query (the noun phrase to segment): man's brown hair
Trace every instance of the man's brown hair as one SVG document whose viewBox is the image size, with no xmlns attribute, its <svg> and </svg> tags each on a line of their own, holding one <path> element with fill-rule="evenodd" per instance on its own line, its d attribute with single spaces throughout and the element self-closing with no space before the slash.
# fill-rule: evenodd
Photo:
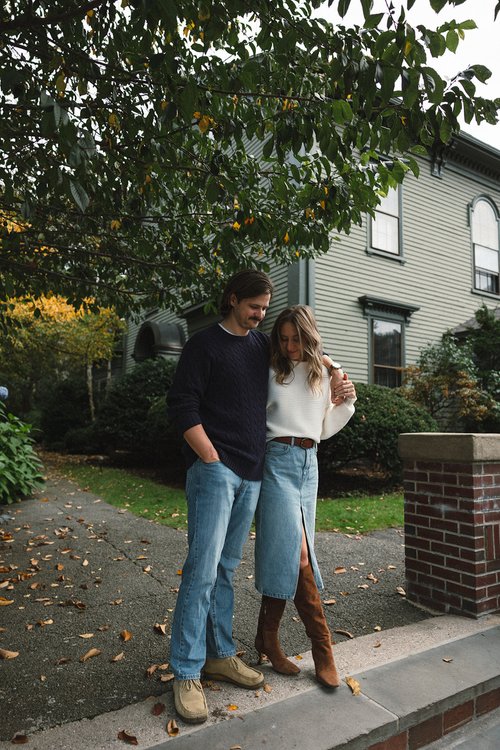
<svg viewBox="0 0 500 750">
<path fill-rule="evenodd" d="M 255 297 L 265 294 L 273 294 L 273 285 L 271 280 L 266 273 L 253 269 L 247 269 L 234 274 L 228 281 L 223 292 L 219 309 L 222 316 L 226 317 L 231 311 L 230 297 L 234 294 L 239 302 L 243 299 Z"/>
</svg>

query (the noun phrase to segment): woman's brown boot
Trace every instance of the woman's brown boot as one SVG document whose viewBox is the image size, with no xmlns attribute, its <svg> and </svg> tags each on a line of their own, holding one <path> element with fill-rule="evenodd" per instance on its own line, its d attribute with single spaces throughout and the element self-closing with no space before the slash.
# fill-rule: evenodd
<svg viewBox="0 0 500 750">
<path fill-rule="evenodd" d="M 312 653 L 318 681 L 325 686 L 333 688 L 340 686 L 340 679 L 335 666 L 332 650 L 331 636 L 323 610 L 321 600 L 310 563 L 305 567 L 300 569 L 298 584 L 294 601 L 300 617 L 305 626 L 306 632 L 312 643 Z"/>
<path fill-rule="evenodd" d="M 255 647 L 259 654 L 265 654 L 271 663 L 274 670 L 281 674 L 292 675 L 298 674 L 300 670 L 296 665 L 289 661 L 281 648 L 278 638 L 279 625 L 286 605 L 286 600 L 263 596 L 259 615 L 257 632 L 255 640 Z"/>
</svg>

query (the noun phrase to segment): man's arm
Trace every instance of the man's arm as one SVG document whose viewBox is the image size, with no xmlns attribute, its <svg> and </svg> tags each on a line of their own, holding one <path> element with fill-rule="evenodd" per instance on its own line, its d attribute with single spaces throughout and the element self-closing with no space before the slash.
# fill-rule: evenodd
<svg viewBox="0 0 500 750">
<path fill-rule="evenodd" d="M 210 463 L 220 460 L 217 451 L 205 431 L 202 424 L 197 424 L 184 432 L 183 437 L 191 448 L 199 457 L 204 463 Z"/>
</svg>

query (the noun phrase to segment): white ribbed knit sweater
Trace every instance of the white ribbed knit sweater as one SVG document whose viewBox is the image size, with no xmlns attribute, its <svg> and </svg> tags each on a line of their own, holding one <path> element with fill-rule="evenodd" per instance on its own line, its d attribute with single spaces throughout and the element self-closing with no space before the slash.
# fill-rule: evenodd
<svg viewBox="0 0 500 750">
<path fill-rule="evenodd" d="M 290 436 L 311 438 L 317 442 L 330 437 L 344 427 L 354 413 L 354 399 L 349 399 L 338 405 L 331 404 L 329 376 L 327 370 L 323 367 L 322 393 L 313 393 L 307 383 L 308 365 L 302 361 L 295 365 L 290 377 L 283 385 L 276 383 L 274 371 L 270 369 L 267 408 L 267 441 L 277 437 Z"/>
</svg>

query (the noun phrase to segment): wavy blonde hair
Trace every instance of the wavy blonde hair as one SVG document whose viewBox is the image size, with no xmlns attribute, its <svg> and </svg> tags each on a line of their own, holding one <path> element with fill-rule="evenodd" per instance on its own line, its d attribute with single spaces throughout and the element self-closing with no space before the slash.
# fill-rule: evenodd
<svg viewBox="0 0 500 750">
<path fill-rule="evenodd" d="M 281 326 L 287 322 L 293 324 L 297 331 L 303 359 L 309 366 L 308 383 L 312 391 L 317 393 L 321 391 L 321 385 L 323 376 L 322 347 L 321 339 L 312 309 L 305 305 L 295 305 L 282 311 L 276 319 L 271 332 L 271 365 L 274 370 L 277 383 L 283 384 L 293 371 L 293 362 L 283 353 L 280 338 Z"/>
</svg>

